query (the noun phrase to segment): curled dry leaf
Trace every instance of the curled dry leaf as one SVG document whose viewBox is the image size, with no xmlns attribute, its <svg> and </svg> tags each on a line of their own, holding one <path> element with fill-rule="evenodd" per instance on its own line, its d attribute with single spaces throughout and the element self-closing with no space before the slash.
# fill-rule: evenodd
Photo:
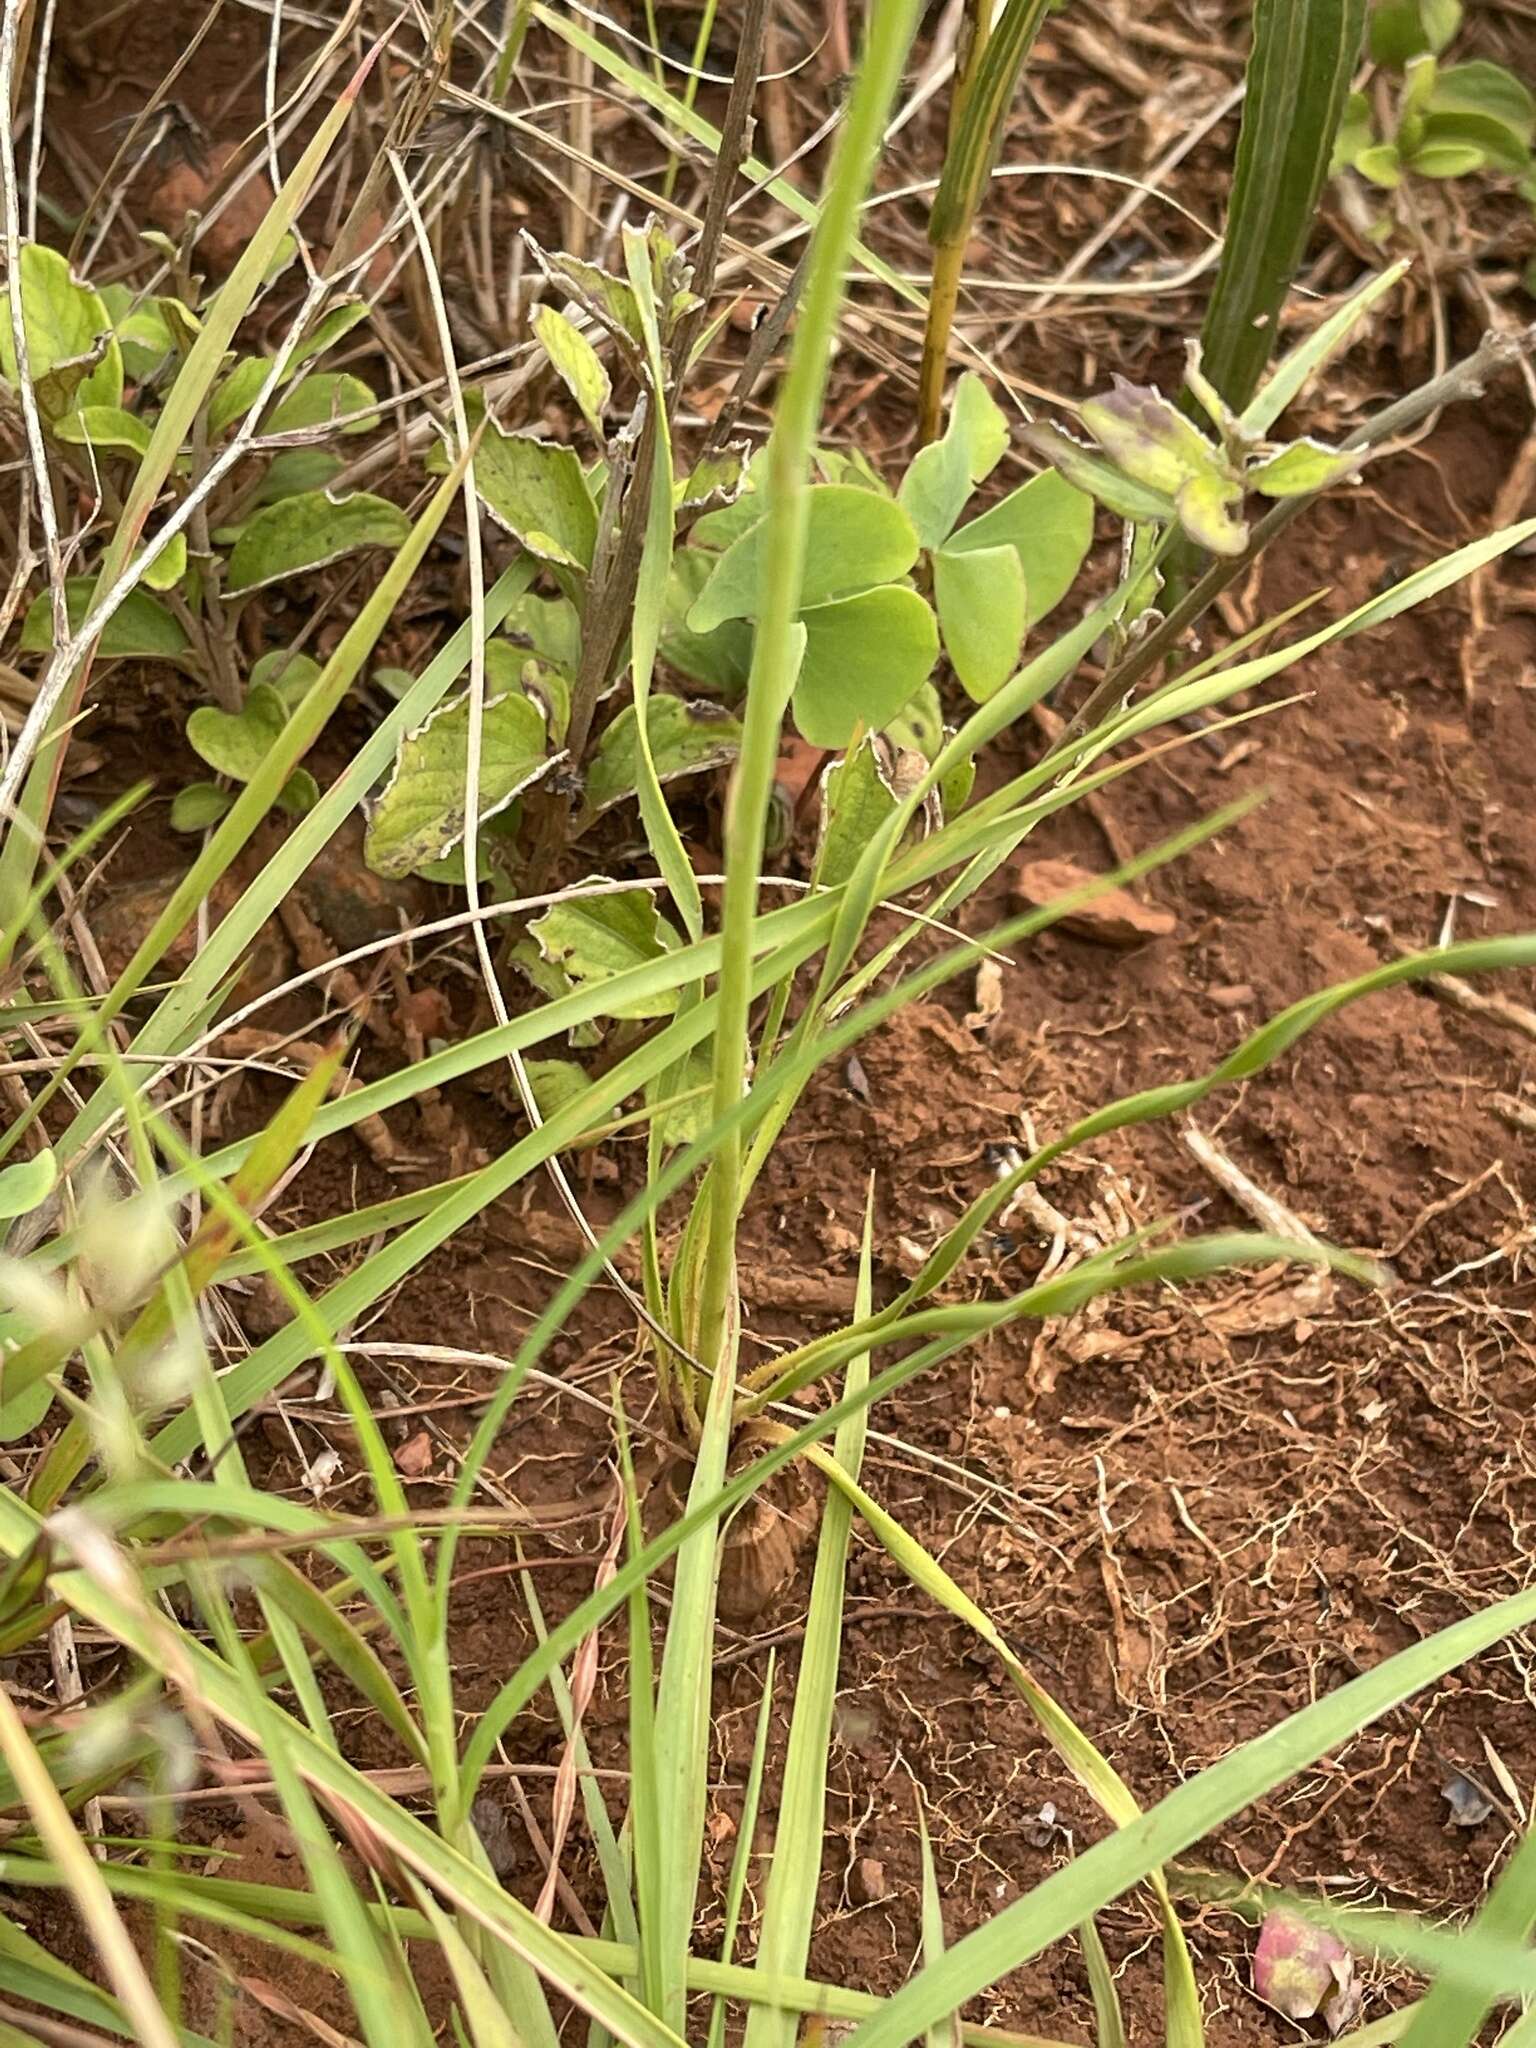
<svg viewBox="0 0 1536 2048">
<path fill-rule="evenodd" d="M 1260 1999 L 1293 2021 L 1322 2016 L 1332 2035 L 1338 2033 L 1358 2009 L 1360 1995 L 1355 1980 L 1354 1957 L 1339 1937 L 1279 1908 L 1264 1917 L 1253 1961 L 1253 1989 Z"/>
<path fill-rule="evenodd" d="M 413 1434 L 394 1452 L 394 1462 L 401 1473 L 407 1477 L 418 1478 L 429 1472 L 433 1461 L 433 1443 L 429 1432 L 424 1427 Z"/>
</svg>

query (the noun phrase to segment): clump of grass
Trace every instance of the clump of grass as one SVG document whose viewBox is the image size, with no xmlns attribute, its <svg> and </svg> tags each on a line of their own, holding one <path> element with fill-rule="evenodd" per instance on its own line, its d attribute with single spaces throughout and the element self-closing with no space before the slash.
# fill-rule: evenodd
<svg viewBox="0 0 1536 2048">
<path fill-rule="evenodd" d="M 709 318 L 710 266 L 654 225 L 626 230 L 623 276 L 550 254 L 540 340 L 601 443 L 602 475 L 563 449 L 506 431 L 456 362 L 441 250 L 397 149 L 380 158 L 399 190 L 443 364 L 440 456 L 354 618 L 280 716 L 129 965 L 110 985 L 82 988 L 50 913 L 61 881 L 79 871 L 122 813 L 49 864 L 46 827 L 74 709 L 113 619 L 154 568 L 140 548 L 164 492 L 161 549 L 191 527 L 225 355 L 337 144 L 368 76 L 365 62 L 322 118 L 246 256 L 218 290 L 186 308 L 184 345 L 72 617 L 57 549 L 37 707 L 5 769 L 17 809 L 1 864 L 8 1037 L 46 1021 L 60 1049 L 0 1140 L 0 1213 L 26 1226 L 5 1253 L 0 1429 L 30 1442 L 25 1478 L 0 1492 L 0 1647 L 13 1658 L 78 1624 L 121 1652 L 120 1684 L 55 1732 L 0 1706 L 7 1887 L 67 1891 L 96 1939 L 104 1989 L 0 1916 L 7 1994 L 70 2024 L 165 2043 L 200 2039 L 184 2021 L 189 1928 L 265 1945 L 328 1971 L 369 2043 L 440 2039 L 444 2015 L 429 2009 L 410 1945 L 435 1944 L 455 1988 L 451 2024 L 475 2048 L 554 2048 L 568 2005 L 593 2039 L 674 2048 L 711 1998 L 710 2038 L 784 2048 L 806 2018 L 852 2022 L 857 2048 L 1002 2036 L 960 2018 L 975 1995 L 1061 1941 L 1081 1943 L 1105 2048 L 1124 2035 L 1094 1916 L 1135 1886 L 1148 1885 L 1163 1934 L 1167 2040 L 1187 2048 L 1205 2037 L 1174 1859 L 1460 1661 L 1536 1620 L 1536 1593 L 1469 1616 L 1339 1688 L 1147 1807 L 983 1611 L 863 1483 L 864 1433 L 876 1402 L 1008 1323 L 1065 1314 L 1098 1296 L 1280 1259 L 1381 1279 L 1369 1261 L 1262 1233 L 1141 1233 L 1007 1298 L 954 1304 L 943 1289 L 1005 1205 L 1052 1163 L 1105 1134 L 1179 1113 L 1296 1048 L 1313 1027 L 1397 982 L 1536 963 L 1536 936 L 1514 935 L 1409 957 L 1293 1004 L 1211 1070 L 1085 1114 L 972 1204 L 894 1300 L 877 1309 L 869 1204 L 854 1313 L 845 1327 L 743 1369 L 736 1261 L 747 1203 L 782 1131 L 820 1068 L 984 954 L 1050 925 L 1092 888 L 912 965 L 913 938 L 954 917 L 1043 820 L 1136 765 L 1133 743 L 1398 616 L 1530 537 L 1525 521 L 1420 569 L 1343 617 L 1268 645 L 1289 620 L 1197 661 L 1143 638 L 1157 563 L 1287 463 L 1294 507 L 1355 466 L 1268 445 L 1284 406 L 1345 342 L 1379 290 L 1369 287 L 1241 404 L 1219 380 L 1204 436 L 1154 392 L 1083 408 L 1098 450 L 1052 444 L 1062 475 L 1036 480 L 970 525 L 958 523 L 1008 424 L 977 380 L 956 389 L 948 426 L 897 489 L 818 445 L 822 396 L 882 132 L 919 22 L 915 0 L 875 8 L 813 227 L 788 367 L 756 473 L 734 456 L 710 473 L 707 510 L 679 488 L 681 397 Z M 886 1999 L 807 1978 L 853 1529 L 883 1547 L 917 1593 L 961 1620 L 1001 1664 L 1109 1831 L 952 1946 L 926 1862 L 923 1963 Z M 166 1086 L 262 1004 L 222 1013 L 254 935 L 342 822 L 386 780 L 371 819 L 405 872 L 453 872 L 467 897 L 492 1021 L 381 1078 L 336 1094 L 340 1037 L 252 1135 L 209 1149 L 192 1142 Z M 493 1457 L 551 1343 L 604 1269 L 638 1238 L 652 1370 L 690 1480 L 682 1515 L 647 1537 L 619 1408 L 622 1515 L 596 1586 L 472 1714 L 453 1667 L 455 1566 L 467 1540 L 518 1526 L 492 1480 Z M 413 1509 L 347 1334 L 466 1225 L 583 1140 L 636 1113 L 646 1126 L 648 1172 L 545 1304 L 462 1451 L 444 1510 Z M 717 1957 L 697 1953 L 721 1548 L 735 1516 L 791 1465 L 826 1487 L 773 1861 L 751 1964 L 736 1961 L 751 1824 L 729 1882 L 731 1936 Z M 510 1064 L 533 1112 L 522 1137 L 485 1164 L 294 1232 L 262 1220 L 295 1163 L 315 1146 L 466 1075 Z M 462 501 L 469 611 L 370 736 L 296 819 L 190 964 L 168 987 L 153 981 L 167 948 L 314 755 L 316 740 L 373 657 L 428 550 Z M 580 1802 L 605 1891 L 602 1938 L 562 1933 L 497 1881 L 477 1804 L 502 1746 L 546 1685 L 567 1742 L 561 1828 Z M 1478 1924 L 1454 1940 L 1405 1918 L 1332 1912 L 1327 1922 L 1363 1948 L 1419 1962 L 1437 1975 L 1405 2038 L 1466 2043 L 1494 1998 L 1528 1994 L 1522 1850 Z M 349 1517 L 263 1489 L 248 1469 L 243 1427 L 300 1369 L 322 1369 L 346 1409 L 369 1490 Z M 719 921 L 712 925 L 665 789 L 701 759 L 653 683 L 688 660 L 738 675 Z M 290 1888 L 195 1869 L 182 1838 L 188 1767 L 263 1772 L 304 1873 Z M 651 867 L 630 891 L 558 885 L 570 803 L 512 806 L 574 751 L 589 782 L 624 755 Z M 841 759 L 828 782 L 828 823 L 809 890 L 763 905 L 774 765 L 786 714 Z M 977 760 L 1109 637 L 1152 685 L 1080 716 L 1047 758 L 974 799 Z M 667 117 L 669 132 L 718 146 L 720 221 L 746 146 L 575 24 L 522 5 L 488 56 L 491 114 L 504 110 L 532 24 L 575 45 Z M 969 230 L 1033 16 L 1010 7 L 965 70 L 951 187 Z M 611 1813 L 589 1769 L 581 1727 L 599 1629 L 628 1619 L 628 1801 Z M 1023 635 L 1070 587 L 1086 552 L 1093 493 L 1138 533 L 1126 571 L 1078 620 L 1026 660 Z M 42 502 L 76 407 L 35 375 L 14 235 L 10 323 L 17 389 Z M 203 1310 L 215 1290 L 260 1272 L 285 1305 L 273 1334 L 219 1369 Z M 366 1706 L 411 1761 L 413 1799 L 393 1796 L 347 1755 L 344 1714 Z M 319 273 L 248 403 L 253 438 L 287 362 L 329 320 L 337 283 Z M 606 1061 L 540 1101 L 527 1055 L 601 1029 Z M 143 1854 L 78 1830 L 112 1788 L 136 1785 Z M 484 934 L 493 913 L 544 989 L 534 1007 L 513 1009 Z M 1133 879 L 1221 830 L 1240 806 L 1126 862 L 1108 882 Z M 941 633 L 969 703 L 950 730 L 930 677 Z M 349 1254 L 342 1274 L 313 1294 L 294 1269 L 321 1251 Z M 93 318 L 82 281 L 32 261 L 76 317 Z M 480 855 L 509 821 L 489 877 L 526 888 L 488 906 Z M 517 543 L 511 565 L 492 575 L 482 512 Z M 882 648 L 860 674 L 840 606 Z M 672 1594 L 655 1660 L 651 1590 L 664 1566 Z M 622 431 L 610 431 L 613 364 L 634 397 Z M 669 1260 L 657 1219 L 677 1199 L 688 1217 Z M 597 731 L 598 706 L 628 676 L 624 710 Z M 795 1424 L 783 1404 L 813 1390 L 824 1405 Z M 147 1960 L 121 1910 L 147 1908 Z M 874 941 L 876 911 L 904 913 L 897 936 Z M 766 1696 L 748 1806 L 763 1776 Z"/>
</svg>

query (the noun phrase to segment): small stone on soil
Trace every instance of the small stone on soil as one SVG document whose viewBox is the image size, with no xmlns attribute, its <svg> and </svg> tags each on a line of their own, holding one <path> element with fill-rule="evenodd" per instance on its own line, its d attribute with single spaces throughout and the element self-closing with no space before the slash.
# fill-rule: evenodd
<svg viewBox="0 0 1536 2048">
<path fill-rule="evenodd" d="M 883 1865 L 877 1858 L 861 1857 L 856 1862 L 850 1875 L 849 1884 L 850 1896 L 855 1904 L 867 1906 L 878 1903 L 887 1896 L 888 1886 Z"/>
<path fill-rule="evenodd" d="M 1173 934 L 1178 922 L 1171 912 L 1143 902 L 1122 888 L 1105 888 L 1097 897 L 1078 906 L 1059 919 L 1059 928 L 1089 941 L 1126 948 Z M 1013 889 L 1015 904 L 1025 907 L 1043 907 L 1065 893 L 1091 884 L 1101 878 L 1067 860 L 1041 859 L 1024 864 L 1015 875 Z"/>
</svg>

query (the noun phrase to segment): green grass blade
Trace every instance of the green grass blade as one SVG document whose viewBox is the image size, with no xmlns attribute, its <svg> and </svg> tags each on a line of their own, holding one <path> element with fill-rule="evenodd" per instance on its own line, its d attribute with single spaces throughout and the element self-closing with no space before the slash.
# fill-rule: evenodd
<svg viewBox="0 0 1536 2048">
<path fill-rule="evenodd" d="M 825 1842 L 826 1781 L 838 1680 L 852 1509 L 842 1490 L 832 1489 L 824 1505 L 796 1688 L 772 1858 L 764 1900 L 756 1959 L 758 1967 L 775 1976 L 803 1976 L 808 1958 Z M 797 2032 L 796 2015 L 758 2005 L 748 2014 L 745 2048 L 793 2048 Z M 849 1481 L 856 1482 L 863 1458 L 868 1412 L 861 1406 L 840 1425 L 829 1463 Z M 873 1183 L 867 1197 L 855 1299 L 855 1317 L 868 1317 L 872 1298 Z M 849 1360 L 844 1390 L 852 1397 L 868 1386 L 869 1360 L 866 1352 Z"/>
<path fill-rule="evenodd" d="M 1497 1987 L 1442 1979 L 1435 1982 L 1416 2010 L 1411 2024 L 1401 2037 L 1404 2048 L 1469 2048 L 1494 2005 Z M 1528 1830 L 1500 1873 L 1488 1899 L 1473 1924 L 1476 1931 L 1514 1943 L 1526 1943 L 1536 1922 L 1536 1830 Z M 1512 2033 L 1505 2033 L 1505 2043 L 1517 2037 Z"/>
<path fill-rule="evenodd" d="M 921 1873 L 921 1951 L 924 1964 L 933 1964 L 941 1959 L 946 1949 L 943 1910 L 922 1795 L 917 1789 L 916 1797 Z M 960 2048 L 961 2037 L 958 2014 L 947 2014 L 927 2028 L 925 2034 L 926 2048 Z"/>
<path fill-rule="evenodd" d="M 1115 1979 L 1095 1921 L 1090 1917 L 1078 1928 L 1078 1938 L 1082 1950 L 1095 2011 L 1096 2033 L 1095 2048 L 1128 2048 L 1127 2039 Z"/>
<path fill-rule="evenodd" d="M 726 1889 L 723 1928 L 719 1960 L 724 1967 L 731 1964 L 749 1877 L 771 1725 L 777 1662 L 777 1648 L 769 1649 L 754 1737 L 753 1748 L 744 1789 L 742 1815 Z M 717 1993 L 712 2003 L 707 2048 L 725 2048 L 727 2004 L 724 1994 Z"/>
<path fill-rule="evenodd" d="M 1367 0 L 1255 0 L 1243 115 L 1222 257 L 1202 332 L 1203 372 L 1235 412 L 1245 409 L 1275 344 L 1283 301 L 1304 254 L 1352 74 L 1359 60 Z"/>
</svg>

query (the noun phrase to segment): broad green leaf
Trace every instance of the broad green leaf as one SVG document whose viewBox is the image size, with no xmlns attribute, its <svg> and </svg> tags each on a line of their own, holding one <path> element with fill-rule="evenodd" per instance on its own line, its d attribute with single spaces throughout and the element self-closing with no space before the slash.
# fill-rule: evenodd
<svg viewBox="0 0 1536 2048">
<path fill-rule="evenodd" d="M 209 434 L 216 438 L 247 414 L 262 390 L 273 367 L 271 359 L 263 357 L 241 357 L 216 385 L 208 402 L 207 421 Z M 287 374 L 293 374 L 291 362 Z"/>
<path fill-rule="evenodd" d="M 1352 92 L 1347 97 L 1335 137 L 1330 162 L 1330 175 L 1335 176 L 1347 168 L 1358 168 L 1358 158 L 1377 143 L 1377 135 L 1371 103 L 1364 93 Z"/>
<path fill-rule="evenodd" d="M 1064 480 L 1081 493 L 1087 494 L 1123 519 L 1137 523 L 1168 524 L 1176 515 L 1172 498 L 1134 481 L 1096 452 L 1060 430 L 1043 423 L 1027 428 L 1021 437 L 1054 466 Z"/>
<path fill-rule="evenodd" d="M 676 551 L 671 568 L 660 649 L 661 660 L 679 673 L 733 701 L 745 692 L 751 671 L 752 631 L 746 620 L 732 620 L 705 634 L 694 633 L 687 624 L 689 610 L 713 571 L 714 558 L 699 549 L 685 548 Z"/>
<path fill-rule="evenodd" d="M 131 590 L 106 627 L 99 648 L 104 659 L 131 658 L 179 660 L 190 651 L 186 633 L 173 614 L 143 589 Z M 52 649 L 52 615 L 49 595 L 45 590 L 31 602 L 23 622 L 20 645 L 23 652 L 42 653 Z M 95 589 L 93 577 L 69 578 L 66 585 L 66 605 L 71 633 L 78 632 L 89 613 Z"/>
<path fill-rule="evenodd" d="M 235 800 L 235 793 L 211 783 L 199 782 L 186 785 L 175 794 L 170 811 L 170 825 L 175 832 L 188 834 L 199 832 L 218 821 L 228 810 Z"/>
<path fill-rule="evenodd" d="M 297 496 L 259 510 L 244 526 L 229 559 L 228 589 L 231 595 L 242 594 L 291 576 L 308 573 L 359 549 L 376 547 L 394 549 L 402 545 L 412 529 L 404 513 L 389 501 L 365 492 L 337 498 L 323 490 Z"/>
<path fill-rule="evenodd" d="M 867 733 L 845 758 L 832 767 L 822 780 L 820 840 L 814 874 L 818 885 L 833 889 L 848 879 L 868 842 L 898 809 L 898 800 L 885 770 L 877 741 Z"/>
<path fill-rule="evenodd" d="M 657 781 L 662 784 L 711 769 L 732 758 L 740 747 L 741 723 L 710 702 L 688 702 L 671 695 L 656 695 L 647 699 L 646 724 Z M 607 727 L 588 765 L 585 800 L 595 814 L 636 793 L 641 766 L 636 740 L 634 705 L 625 706 Z"/>
<path fill-rule="evenodd" d="M 52 1191 L 58 1179 L 57 1159 L 51 1149 L 45 1148 L 31 1158 L 0 1168 L 0 1224 L 30 1213 L 38 1207 Z"/>
<path fill-rule="evenodd" d="M 755 477 L 753 463 L 748 462 L 747 486 L 728 503 L 703 514 L 692 526 L 690 539 L 700 547 L 723 551 L 757 525 L 764 518 L 765 502 L 761 488 Z"/>
<path fill-rule="evenodd" d="M 53 1402 L 54 1392 L 46 1377 L 35 1379 L 16 1395 L 8 1397 L 5 1392 L 5 1356 L 6 1344 L 2 1321 L 0 1321 L 0 1442 L 10 1443 L 19 1441 L 31 1435 L 42 1422 Z"/>
<path fill-rule="evenodd" d="M 548 1058 L 526 1060 L 524 1069 L 542 1119 L 548 1119 L 581 1099 L 590 1086 L 587 1074 L 578 1063 L 565 1059 Z"/>
<path fill-rule="evenodd" d="M 138 385 L 148 381 L 176 350 L 176 336 L 162 301 L 153 298 L 135 306 L 132 293 L 122 283 L 102 287 L 101 296 L 112 318 L 122 352 L 125 378 Z M 189 310 L 176 302 L 178 321 L 196 320 Z"/>
<path fill-rule="evenodd" d="M 1323 489 L 1335 482 L 1357 473 L 1364 459 L 1360 451 L 1338 450 L 1309 438 L 1291 444 L 1273 456 L 1250 466 L 1245 474 L 1247 484 L 1266 496 L 1278 498 L 1299 495 Z"/>
<path fill-rule="evenodd" d="M 1460 139 L 1449 126 L 1448 116 L 1464 117 L 1468 123 L 1464 139 L 1481 141 L 1492 159 L 1508 170 L 1524 169 L 1536 129 L 1536 99 L 1518 77 L 1500 65 L 1479 59 L 1440 69 L 1435 76 L 1426 104 L 1426 140 L 1442 140 L 1441 120 L 1447 120 L 1442 139 Z"/>
<path fill-rule="evenodd" d="M 1363 42 L 1367 0 L 1255 0 L 1243 111 L 1222 253 L 1201 334 L 1205 374 L 1235 412 L 1243 412 L 1273 351 L 1285 296 L 1304 256 Z"/>
<path fill-rule="evenodd" d="M 375 392 L 361 379 L 348 373 L 319 372 L 304 377 L 283 394 L 262 426 L 264 434 L 274 434 L 322 426 L 376 406 Z M 377 422 L 373 419 L 352 419 L 336 430 L 345 434 L 368 432 Z"/>
<path fill-rule="evenodd" d="M 816 485 L 808 490 L 805 572 L 800 595 L 801 610 L 820 605 L 839 594 L 890 583 L 906 574 L 918 557 L 917 536 L 905 511 L 895 502 L 848 485 Z M 688 615 L 687 625 L 696 633 L 705 634 L 729 620 L 756 617 L 760 601 L 760 568 L 765 527 L 760 521 L 727 549 Z"/>
<path fill-rule="evenodd" d="M 148 450 L 150 430 L 144 422 L 118 405 L 88 404 L 54 421 L 54 431 L 59 441 L 72 445 L 89 445 L 96 449 L 116 451 L 140 457 Z"/>
<path fill-rule="evenodd" d="M 549 599 L 526 593 L 517 598 L 508 608 L 502 629 L 509 640 L 527 647 L 541 659 L 573 672 L 579 664 L 581 645 L 580 621 L 575 606 L 563 597 Z"/>
<path fill-rule="evenodd" d="M 255 496 L 255 504 L 259 507 L 311 493 L 323 493 L 343 466 L 341 459 L 329 450 L 316 447 L 298 447 L 279 451 L 271 459 Z"/>
<path fill-rule="evenodd" d="M 1418 145 L 1406 159 L 1409 167 L 1415 174 L 1432 179 L 1454 179 L 1482 170 L 1490 160 L 1483 146 L 1454 140 L 1425 140 Z"/>
<path fill-rule="evenodd" d="M 208 705 L 197 708 L 188 718 L 186 731 L 189 744 L 212 769 L 244 784 L 254 776 L 287 723 L 288 712 L 282 696 L 270 684 L 258 682 L 249 686 L 242 710 L 236 715 Z"/>
<path fill-rule="evenodd" d="M 49 425 L 82 406 L 121 407 L 124 386 L 122 354 L 107 307 L 97 292 L 75 279 L 64 256 L 41 244 L 25 243 L 20 250 L 20 292 L 29 370 L 40 413 Z M 18 377 L 14 336 L 8 310 L 0 322 L 0 372 L 13 387 Z"/>
<path fill-rule="evenodd" d="M 1395 189 L 1401 184 L 1402 158 L 1396 144 L 1383 142 L 1369 146 L 1357 152 L 1353 159 L 1353 168 L 1365 179 L 1383 189 Z"/>
<path fill-rule="evenodd" d="M 495 520 L 533 554 L 545 560 L 586 570 L 590 569 L 597 528 L 597 514 L 575 449 L 520 433 L 507 433 L 492 421 L 475 450 L 474 468 L 477 491 Z"/>
<path fill-rule="evenodd" d="M 544 302 L 533 313 L 532 326 L 548 357 L 600 442 L 605 436 L 604 416 L 612 397 L 611 377 L 589 338 L 552 305 Z"/>
<path fill-rule="evenodd" d="M 295 369 L 306 363 L 317 359 L 343 339 L 368 317 L 371 308 L 362 298 L 348 298 L 326 308 L 315 322 L 311 330 L 296 346 L 290 364 Z"/>
<path fill-rule="evenodd" d="M 1026 628 L 1026 582 L 1019 556 L 1011 546 L 961 550 L 940 549 L 932 559 L 934 597 L 945 649 L 964 689 L 978 702 L 992 695 L 1016 669 Z"/>
<path fill-rule="evenodd" d="M 544 960 L 575 988 L 598 986 L 625 971 L 662 957 L 675 944 L 674 935 L 659 914 L 649 891 L 628 891 L 615 895 L 574 897 L 555 905 L 528 926 Z M 674 1015 L 678 999 L 675 989 L 662 989 L 638 998 L 620 1001 L 606 1014 L 626 1018 L 647 1018 Z"/>
<path fill-rule="evenodd" d="M 1453 40 L 1462 20 L 1462 0 L 1378 0 L 1371 12 L 1369 31 L 1369 52 L 1374 62 L 1400 69 L 1412 58 L 1426 52 L 1438 54 Z"/>
<path fill-rule="evenodd" d="M 188 558 L 185 529 L 173 535 L 151 564 L 142 570 L 141 579 L 144 586 L 156 590 L 167 590 L 175 588 L 187 574 Z"/>
<path fill-rule="evenodd" d="M 931 673 L 938 656 L 938 630 L 932 609 L 913 589 L 891 583 L 805 611 L 799 619 L 807 638 L 794 694 L 794 721 L 801 735 L 815 745 L 828 748 L 848 745 L 857 729 L 880 730 L 900 711 Z"/>
<path fill-rule="evenodd" d="M 391 779 L 372 810 L 365 837 L 365 860 L 376 873 L 400 878 L 450 853 L 463 838 L 466 819 L 470 701 L 467 692 L 441 705 L 424 724 L 402 742 Z M 509 692 L 484 703 L 482 716 L 478 814 L 481 821 L 492 818 L 550 766 L 543 714 L 524 694 Z"/>
<path fill-rule="evenodd" d="M 1016 551 L 1022 568 L 1026 592 L 1025 627 L 1030 628 L 1053 611 L 1073 585 L 1093 539 L 1093 498 L 1052 471 L 1036 476 L 948 538 L 945 551 L 952 555 L 1010 544 Z"/>
<path fill-rule="evenodd" d="M 279 647 L 264 653 L 252 666 L 248 680 L 249 686 L 267 685 L 276 691 L 287 711 L 291 712 L 304 698 L 321 673 L 321 666 L 312 656 Z"/>
<path fill-rule="evenodd" d="M 1008 447 L 1008 420 L 978 377 L 967 371 L 956 384 L 948 427 L 942 439 L 919 451 L 909 467 L 898 491 L 899 502 L 909 515 L 922 547 L 931 551 L 944 544 L 976 486 L 990 474 Z"/>
</svg>

